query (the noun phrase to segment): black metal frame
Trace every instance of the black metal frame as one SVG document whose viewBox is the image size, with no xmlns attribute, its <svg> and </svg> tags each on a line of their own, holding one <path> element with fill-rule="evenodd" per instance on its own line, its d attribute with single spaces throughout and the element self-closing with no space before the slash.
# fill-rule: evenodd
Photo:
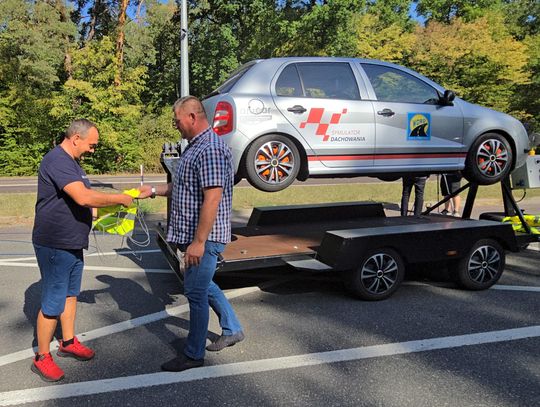
<svg viewBox="0 0 540 407">
<path fill-rule="evenodd" d="M 518 240 L 525 242 L 533 242 L 538 240 L 538 236 L 533 234 L 530 227 L 525 220 L 522 211 L 513 197 L 510 185 L 510 178 L 506 177 L 501 182 L 501 192 L 503 200 L 504 212 L 504 217 L 517 216 L 519 219 L 525 231 L 521 235 Z M 469 188 L 462 216 L 463 219 L 470 219 L 477 194 L 479 185 L 476 183 L 468 182 L 453 193 L 445 197 L 440 201 L 428 208 L 421 215 L 427 215 L 440 206 L 465 190 Z"/>
</svg>

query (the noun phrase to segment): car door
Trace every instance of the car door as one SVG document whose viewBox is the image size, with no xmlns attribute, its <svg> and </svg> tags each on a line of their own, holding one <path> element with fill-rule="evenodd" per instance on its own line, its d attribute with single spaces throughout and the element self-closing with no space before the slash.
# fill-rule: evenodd
<svg viewBox="0 0 540 407">
<path fill-rule="evenodd" d="M 309 162 L 318 161 L 327 167 L 371 167 L 373 163 L 373 155 L 375 147 L 375 136 L 374 113 L 371 102 L 362 100 L 357 80 L 350 63 L 346 62 L 293 62 L 283 67 L 272 86 L 274 100 L 278 109 L 299 134 L 309 145 L 308 158 Z"/>
<path fill-rule="evenodd" d="M 421 78 L 395 67 L 382 64 L 364 62 L 360 64 L 368 79 L 374 93 L 373 103 L 375 112 L 376 132 L 374 166 L 387 172 L 393 168 L 397 171 L 401 170 L 436 169 L 456 165 L 464 160 L 465 155 L 462 144 L 463 134 L 463 115 L 458 106 L 442 105 L 440 92 Z"/>
</svg>

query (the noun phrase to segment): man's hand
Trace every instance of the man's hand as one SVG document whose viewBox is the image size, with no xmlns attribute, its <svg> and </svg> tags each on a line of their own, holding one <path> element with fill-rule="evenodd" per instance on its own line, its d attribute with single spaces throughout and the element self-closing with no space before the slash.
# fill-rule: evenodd
<svg viewBox="0 0 540 407">
<path fill-rule="evenodd" d="M 125 194 L 119 194 L 119 198 L 120 204 L 126 207 L 129 207 L 132 203 L 134 198 L 129 195 Z"/>
<path fill-rule="evenodd" d="M 185 254 L 184 259 L 186 267 L 195 266 L 199 265 L 201 259 L 204 254 L 205 248 L 205 243 L 193 242 L 187 247 Z"/>
<path fill-rule="evenodd" d="M 137 197 L 140 199 L 142 199 L 150 197 L 152 195 L 152 191 L 151 190 L 152 186 L 147 184 L 146 185 L 142 185 L 137 189 L 140 191 L 140 195 Z"/>
</svg>

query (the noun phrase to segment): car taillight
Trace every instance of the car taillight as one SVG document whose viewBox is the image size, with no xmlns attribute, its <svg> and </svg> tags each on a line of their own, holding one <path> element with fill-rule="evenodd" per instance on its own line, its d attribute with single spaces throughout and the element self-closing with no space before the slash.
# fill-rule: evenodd
<svg viewBox="0 0 540 407">
<path fill-rule="evenodd" d="M 231 104 L 224 101 L 218 102 L 215 110 L 213 126 L 214 131 L 220 136 L 229 133 L 233 130 L 233 108 Z"/>
</svg>

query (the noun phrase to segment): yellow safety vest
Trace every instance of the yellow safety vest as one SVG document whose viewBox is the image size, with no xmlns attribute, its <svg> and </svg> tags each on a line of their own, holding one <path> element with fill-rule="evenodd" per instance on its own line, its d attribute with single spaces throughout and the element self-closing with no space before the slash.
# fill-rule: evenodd
<svg viewBox="0 0 540 407">
<path fill-rule="evenodd" d="M 135 220 L 137 213 L 137 205 L 133 203 L 128 208 L 124 207 L 121 205 L 116 205 L 100 208 L 98 208 L 97 214 L 97 218 L 93 223 L 93 229 L 111 234 L 122 235 L 122 236 L 130 234 L 134 230 L 135 224 Z M 140 192 L 137 188 L 123 191 L 124 194 L 127 194 L 135 198 L 139 197 Z"/>
<path fill-rule="evenodd" d="M 523 215 L 524 220 L 531 229 L 531 233 L 536 234 L 540 234 L 540 215 Z M 502 222 L 507 223 L 511 223 L 514 231 L 522 232 L 526 232 L 526 231 L 520 220 L 518 216 L 514 216 L 508 217 L 503 218 Z"/>
</svg>

